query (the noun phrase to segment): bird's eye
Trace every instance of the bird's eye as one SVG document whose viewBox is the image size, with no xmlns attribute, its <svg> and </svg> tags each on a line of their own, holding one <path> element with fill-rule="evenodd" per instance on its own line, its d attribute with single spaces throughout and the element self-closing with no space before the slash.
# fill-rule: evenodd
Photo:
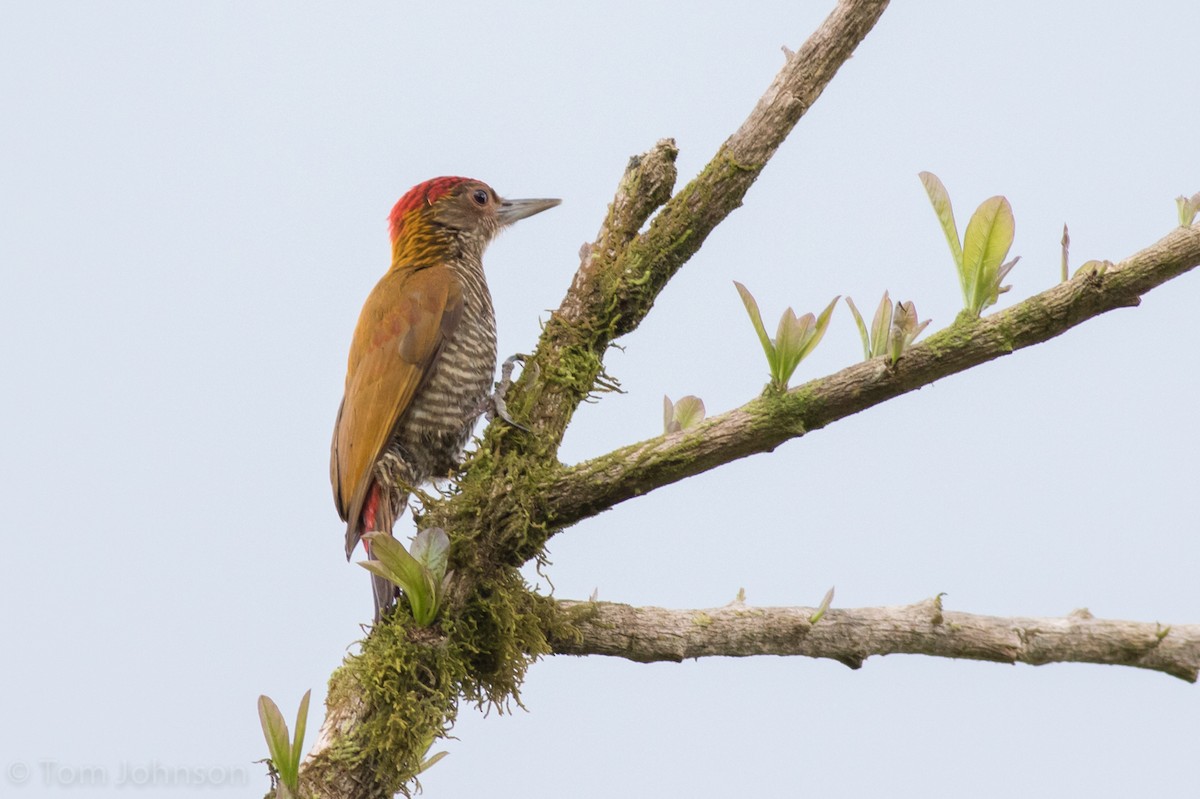
<svg viewBox="0 0 1200 799">
<path fill-rule="evenodd" d="M 489 200 L 489 195 L 484 189 L 478 189 L 473 192 L 472 197 L 473 201 L 479 206 L 483 206 L 487 204 Z"/>
</svg>

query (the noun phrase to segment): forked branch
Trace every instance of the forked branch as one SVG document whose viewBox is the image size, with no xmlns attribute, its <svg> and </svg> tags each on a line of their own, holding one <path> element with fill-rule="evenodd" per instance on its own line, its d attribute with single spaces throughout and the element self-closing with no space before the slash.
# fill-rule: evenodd
<svg viewBox="0 0 1200 799">
<path fill-rule="evenodd" d="M 534 367 L 515 385 L 515 406 L 533 428 L 544 451 L 554 452 L 576 407 L 585 399 L 602 370 L 603 356 L 612 340 L 637 328 L 668 281 L 701 246 L 710 232 L 741 204 L 744 196 L 777 149 L 880 18 L 888 0 L 841 0 L 824 22 L 788 60 L 739 129 L 721 147 L 704 169 L 674 196 L 669 196 L 675 170 L 651 172 L 645 181 L 632 180 L 627 172 L 598 240 L 585 251 L 583 263 L 559 309 L 550 317 L 531 363 Z M 667 140 L 645 156 L 655 164 L 674 157 L 674 143 Z M 661 205 L 646 231 L 637 234 L 637 228 Z M 635 223 L 610 224 L 624 212 Z"/>
</svg>

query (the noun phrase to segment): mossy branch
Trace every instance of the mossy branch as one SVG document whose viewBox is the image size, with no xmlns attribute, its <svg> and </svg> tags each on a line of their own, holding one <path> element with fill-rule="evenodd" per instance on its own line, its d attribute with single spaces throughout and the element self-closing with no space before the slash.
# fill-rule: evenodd
<svg viewBox="0 0 1200 799">
<path fill-rule="evenodd" d="M 575 408 L 591 393 L 603 373 L 603 355 L 614 338 L 636 328 L 667 281 L 700 246 L 709 232 L 735 208 L 776 149 L 879 18 L 887 4 L 882 0 L 843 0 L 783 68 L 741 128 L 726 142 L 701 174 L 673 198 L 675 145 L 667 140 L 629 166 L 596 243 L 583 254 L 580 270 L 559 310 L 549 319 L 536 351 L 508 398 L 509 413 L 533 430 L 530 434 L 502 423 L 492 425 L 459 482 L 458 495 L 429 505 L 419 525 L 444 527 L 452 538 L 450 566 L 456 573 L 439 624 L 420 632 L 403 624 L 398 615 L 377 625 L 361 648 L 332 677 L 320 740 L 300 770 L 302 796 L 372 799 L 410 788 L 429 743 L 452 723 L 460 698 L 501 707 L 513 699 L 529 661 L 549 651 L 548 638 L 570 637 L 561 614 L 550 613 L 551 604 L 528 593 L 515 567 L 540 553 L 552 527 L 544 521 L 547 511 L 528 485 L 548 483 L 559 469 L 557 449 Z M 659 207 L 661 211 L 644 232 L 638 232 Z"/>
<path fill-rule="evenodd" d="M 872 655 L 906 654 L 1036 665 L 1067 662 L 1118 665 L 1155 670 L 1195 683 L 1200 672 L 1200 624 L 1177 625 L 1097 619 L 1084 609 L 1063 617 L 1045 618 L 988 616 L 944 610 L 939 596 L 909 606 L 828 610 L 813 624 L 814 607 L 751 607 L 742 602 L 707 610 L 677 610 L 610 603 L 558 601 L 561 610 L 578 618 L 575 636 L 552 642 L 555 654 L 615 656 L 638 662 L 678 661 L 699 657 L 777 655 L 833 659 L 856 669 Z"/>
<path fill-rule="evenodd" d="M 459 495 L 428 507 L 420 526 L 441 526 L 452 534 L 451 566 L 461 578 L 450 604 L 469 594 L 477 577 L 540 557 L 546 538 L 562 526 L 554 519 L 563 508 L 549 508 L 537 488 L 552 484 L 562 467 L 557 460 L 558 446 L 576 408 L 602 381 L 604 355 L 613 340 L 637 327 L 666 283 L 699 248 L 708 234 L 736 207 L 766 163 L 883 13 L 887 0 L 842 0 L 799 50 L 792 53 L 740 128 L 725 142 L 701 173 L 672 197 L 677 149 L 669 138 L 629 163 L 595 242 L 581 251 L 581 265 L 559 309 L 548 320 L 537 348 L 507 395 L 508 413 L 529 430 L 521 430 L 502 421 L 491 425 L 459 482 Z"/>
<path fill-rule="evenodd" d="M 1142 294 L 1200 265 L 1200 225 L 1177 229 L 1161 240 L 1102 273 L 1082 274 L 998 313 L 979 319 L 963 319 L 907 350 L 893 367 L 882 357 L 858 363 L 829 376 L 810 381 L 780 395 L 762 396 L 730 412 L 708 418 L 687 430 L 639 442 L 555 473 L 548 484 L 536 486 L 545 517 L 535 520 L 561 529 L 631 498 L 748 455 L 770 451 L 782 443 L 941 379 L 1054 337 L 1095 316 L 1119 308 L 1137 305 Z"/>
<path fill-rule="evenodd" d="M 575 409 L 589 395 L 602 372 L 603 356 L 614 339 L 637 328 L 670 278 L 698 251 L 709 234 L 737 207 L 774 153 L 882 15 L 888 0 L 842 0 L 822 24 L 787 61 L 741 126 L 719 149 L 702 171 L 672 197 L 669 192 L 674 181 L 674 143 L 666 139 L 627 171 L 598 240 L 586 250 L 581 267 L 559 309 L 550 317 L 531 362 L 513 389 L 510 408 L 536 435 L 513 438 L 549 457 L 554 454 Z M 489 443 L 509 433 L 494 426 L 489 431 Z M 636 232 L 659 205 L 661 209 L 644 232 Z"/>
<path fill-rule="evenodd" d="M 581 267 L 563 303 L 548 322 L 536 350 L 509 397 L 509 412 L 533 432 L 500 423 L 491 425 L 449 499 L 428 503 L 419 525 L 446 528 L 452 543 L 449 565 L 456 575 L 435 625 L 417 629 L 399 612 L 381 622 L 332 678 L 319 742 L 300 769 L 300 795 L 336 799 L 379 799 L 411 788 L 430 743 L 452 725 L 460 700 L 502 708 L 519 701 L 518 690 L 530 661 L 580 638 L 585 617 L 529 592 L 516 567 L 540 555 L 547 537 L 565 525 L 639 492 L 763 449 L 839 418 L 936 379 L 1053 335 L 1094 314 L 1103 303 L 1134 304 L 1142 291 L 1138 268 L 1090 276 L 1040 296 L 1044 302 L 950 329 L 908 352 L 891 371 L 869 363 L 750 406 L 678 434 L 625 449 L 604 460 L 565 469 L 557 460 L 558 445 L 576 407 L 592 392 L 603 374 L 603 356 L 614 339 L 638 327 L 663 287 L 721 221 L 736 208 L 773 153 L 876 22 L 887 4 L 881 0 L 841 0 L 826 21 L 788 61 L 748 118 L 693 181 L 671 197 L 675 179 L 673 142 L 665 141 L 629 167 L 597 241 L 583 253 Z M 1166 240 L 1181 273 L 1195 264 L 1200 245 L 1194 230 Z M 662 456 L 648 469 L 631 462 L 635 455 L 653 462 L 660 446 Z M 612 485 L 589 494 L 585 484 L 599 479 Z"/>
</svg>

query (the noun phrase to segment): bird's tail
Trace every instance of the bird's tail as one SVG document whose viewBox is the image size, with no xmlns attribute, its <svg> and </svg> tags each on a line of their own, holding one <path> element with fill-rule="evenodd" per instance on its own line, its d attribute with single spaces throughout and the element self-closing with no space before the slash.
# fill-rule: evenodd
<svg viewBox="0 0 1200 799">
<path fill-rule="evenodd" d="M 395 519 L 392 510 L 384 500 L 377 485 L 371 488 L 360 519 L 351 522 L 347 529 L 346 542 L 348 560 L 364 532 L 381 531 L 390 535 Z M 377 623 L 383 614 L 393 606 L 398 596 L 398 587 L 391 582 L 372 573 L 371 578 L 375 612 L 374 619 Z M 363 541 L 364 550 L 368 558 L 374 560 L 368 541 Z"/>
</svg>

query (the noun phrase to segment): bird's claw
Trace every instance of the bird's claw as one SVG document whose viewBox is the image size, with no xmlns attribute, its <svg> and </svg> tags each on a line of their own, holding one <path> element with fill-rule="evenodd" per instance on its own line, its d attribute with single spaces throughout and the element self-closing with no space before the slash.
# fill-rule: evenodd
<svg viewBox="0 0 1200 799">
<path fill-rule="evenodd" d="M 526 432 L 532 432 L 529 428 L 515 421 L 508 412 L 505 396 L 512 384 L 512 373 L 516 362 L 525 363 L 527 356 L 518 352 L 504 360 L 501 369 L 501 379 L 490 398 L 490 407 L 487 412 L 489 421 L 497 417 L 510 425 Z"/>
</svg>

